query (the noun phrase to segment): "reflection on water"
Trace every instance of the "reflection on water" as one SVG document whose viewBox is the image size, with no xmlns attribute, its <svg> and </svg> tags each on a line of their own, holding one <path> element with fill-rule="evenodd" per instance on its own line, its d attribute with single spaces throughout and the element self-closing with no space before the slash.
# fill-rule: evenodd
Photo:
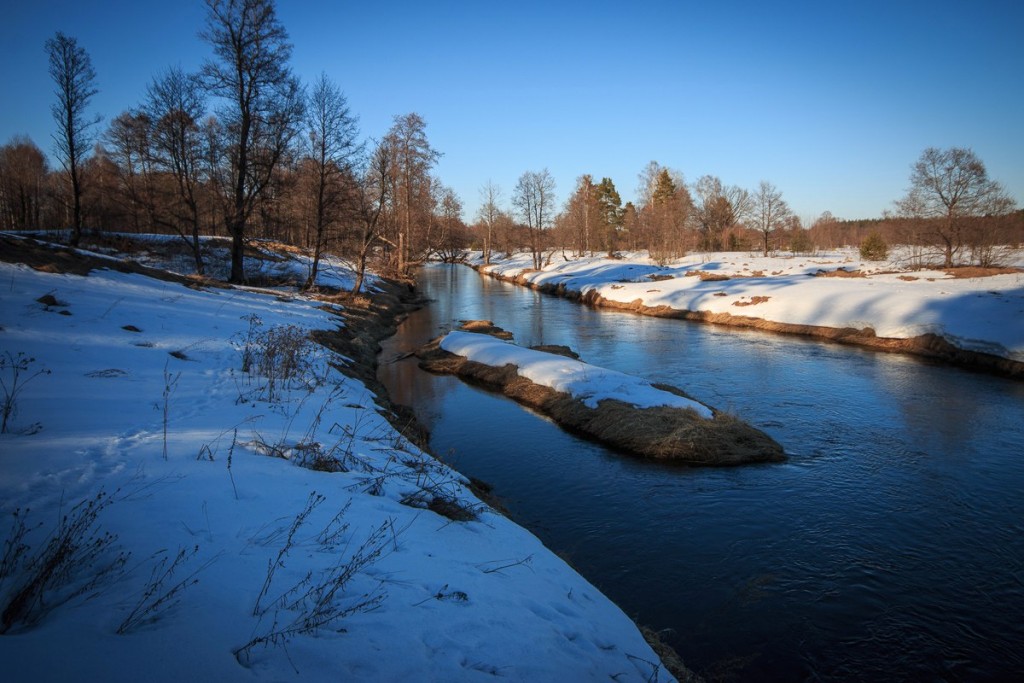
<svg viewBox="0 0 1024 683">
<path fill-rule="evenodd" d="M 688 664 L 715 678 L 730 680 L 798 679 L 887 680 L 1005 678 L 1024 668 L 1024 482 L 1024 385 L 905 358 L 787 337 L 596 310 L 483 277 L 467 268 L 429 267 L 420 280 L 432 304 L 408 319 L 382 355 L 381 377 L 397 402 L 412 406 L 432 434 L 432 448 L 465 473 L 492 482 L 514 516 L 642 623 L 666 630 Z M 513 332 L 520 344 L 567 344 L 589 362 L 679 386 L 713 406 L 734 411 L 784 444 L 792 458 L 784 464 L 721 470 L 679 468 L 627 459 L 569 435 L 513 403 L 447 377 L 435 377 L 416 369 L 415 360 L 388 361 L 467 319 L 486 318 Z"/>
</svg>

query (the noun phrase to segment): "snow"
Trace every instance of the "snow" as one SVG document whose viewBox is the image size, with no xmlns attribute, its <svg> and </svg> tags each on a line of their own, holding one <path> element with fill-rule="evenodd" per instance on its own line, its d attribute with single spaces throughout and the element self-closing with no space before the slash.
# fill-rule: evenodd
<svg viewBox="0 0 1024 683">
<path fill-rule="evenodd" d="M 273 244 L 252 239 L 248 244 L 250 249 L 260 253 L 264 258 L 245 257 L 245 268 L 248 277 L 289 281 L 303 284 L 311 271 L 313 259 L 306 253 L 291 249 L 287 250 L 274 248 Z M 169 243 L 179 247 L 185 243 L 179 237 L 166 235 L 109 233 L 109 237 L 129 239 L 138 243 L 153 243 L 153 251 L 134 254 L 132 259 L 144 265 L 190 276 L 195 273 L 194 258 L 190 251 L 183 249 L 177 253 L 166 249 Z M 328 254 L 324 254 L 319 264 L 316 282 L 317 286 L 349 291 L 354 286 L 355 274 L 348 264 Z M 224 238 L 200 237 L 207 276 L 226 281 L 230 274 L 230 261 L 228 257 L 228 241 Z M 366 273 L 364 287 L 372 292 L 378 277 L 372 273 Z"/>
<path fill-rule="evenodd" d="M 958 347 L 1024 362 L 1024 272 L 983 277 L 955 278 L 942 270 L 908 270 L 898 253 L 891 262 L 864 262 L 851 249 L 809 256 L 760 256 L 741 253 L 694 254 L 660 267 L 642 253 L 631 253 L 620 259 L 563 256 L 556 251 L 549 266 L 533 272 L 530 254 L 517 254 L 481 267 L 485 271 L 507 277 L 520 277 L 534 285 L 564 286 L 567 290 L 583 293 L 595 291 L 606 299 L 621 303 L 640 302 L 648 307 L 667 306 L 674 309 L 746 316 L 787 324 L 874 330 L 878 337 L 909 338 L 928 333 L 939 335 Z M 813 277 L 817 272 L 838 270 L 861 271 L 866 277 Z M 699 271 L 729 279 L 701 279 Z M 755 297 L 768 297 L 755 303 Z"/>
<path fill-rule="evenodd" d="M 517 681 L 671 680 L 629 617 L 528 532 L 486 508 L 469 492 L 465 478 L 406 442 L 379 413 L 366 386 L 331 369 L 328 361 L 345 362 L 322 349 L 310 355 L 305 381 L 278 381 L 272 401 L 268 379 L 241 372 L 241 351 L 262 333 L 282 327 L 333 329 L 339 320 L 315 300 L 258 290 L 191 288 L 138 275 L 102 270 L 85 277 L 38 272 L 25 266 L 0 263 L 0 357 L 26 360 L 9 432 L 0 436 L 0 535 L 7 541 L 17 512 L 28 520 L 27 557 L 45 548 L 46 536 L 76 504 L 105 492 L 110 501 L 97 516 L 95 532 L 115 534 L 94 565 L 83 561 L 46 596 L 47 606 L 36 623 L 15 623 L 0 639 L 4 681 L 106 680 L 286 680 L 459 681 L 499 676 Z M 248 643 L 313 613 L 312 601 L 331 576 L 339 589 L 326 600 L 328 620 L 318 628 L 235 654 Z M 332 453 L 347 470 L 327 473 L 296 465 L 313 448 Z M 84 593 L 60 603 L 120 552 L 132 553 L 123 566 Z M 477 520 L 457 522 L 424 508 L 435 497 L 479 514 Z M 0 579 L 0 598 L 4 606 L 32 572 L 22 566 Z M 151 597 L 144 594 L 171 562 L 181 550 L 183 559 Z M 341 281 L 351 276 L 336 262 L 326 270 Z M 46 306 L 36 300 L 50 293 L 60 305 Z M 9 389 L 13 371 L 6 366 L 0 373 Z M 124 624 L 139 603 L 142 618 Z M 178 584 L 169 601 L 153 604 Z"/>
<path fill-rule="evenodd" d="M 641 378 L 585 363 L 577 360 L 518 346 L 510 342 L 479 333 L 455 331 L 448 333 L 440 342 L 441 349 L 487 366 L 500 367 L 510 364 L 517 366 L 519 375 L 535 383 L 572 396 L 583 401 L 586 406 L 595 409 L 602 400 L 614 399 L 642 409 L 663 406 L 695 410 L 702 418 L 711 419 L 713 412 L 701 403 L 654 387 Z"/>
</svg>

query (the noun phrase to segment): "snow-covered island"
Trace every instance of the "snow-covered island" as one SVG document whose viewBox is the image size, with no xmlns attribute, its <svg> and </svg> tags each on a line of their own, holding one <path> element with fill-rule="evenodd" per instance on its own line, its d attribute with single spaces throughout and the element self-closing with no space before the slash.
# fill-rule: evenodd
<svg viewBox="0 0 1024 683">
<path fill-rule="evenodd" d="M 719 413 L 674 388 L 652 385 L 644 379 L 582 362 L 571 351 L 523 348 L 506 339 L 489 321 L 470 321 L 460 330 L 447 333 L 418 351 L 422 367 L 433 372 L 453 374 L 481 383 L 544 414 L 562 426 L 620 450 L 643 457 L 695 465 L 735 465 L 758 462 L 772 462 L 784 460 L 783 448 L 767 435 L 731 415 Z"/>
<path fill-rule="evenodd" d="M 895 249 L 888 262 L 863 261 L 854 249 L 805 256 L 785 255 L 765 257 L 746 253 L 693 254 L 662 266 L 643 253 L 630 253 L 614 259 L 597 256 L 576 257 L 561 250 L 548 254 L 546 267 L 534 271 L 530 253 L 495 257 L 486 266 L 478 251 L 468 263 L 490 275 L 599 306 L 630 310 L 644 314 L 807 335 L 889 351 L 907 352 L 1024 378 L 1024 252 L 1015 251 L 1009 269 L 919 269 L 912 253 Z"/>
<path fill-rule="evenodd" d="M 105 680 L 275 680 L 455 681 L 497 677 L 534 681 L 673 681 L 638 629 L 620 609 L 526 531 L 480 502 L 466 478 L 413 445 L 391 426 L 365 384 L 334 369 L 355 362 L 312 342 L 308 332 L 344 327 L 345 301 L 301 296 L 292 289 L 217 288 L 179 276 L 155 278 L 93 254 L 90 268 L 72 269 L 80 255 L 66 250 L 37 253 L 36 266 L 0 261 L 0 354 L 6 429 L 0 436 L 0 533 L 4 542 L 0 570 L 0 660 L 5 681 Z M 324 283 L 340 287 L 347 283 L 345 267 L 333 261 L 324 267 Z M 267 263 L 279 271 L 305 267 L 299 256 L 282 255 Z M 5 255 L 26 247 L 5 236 Z"/>
</svg>

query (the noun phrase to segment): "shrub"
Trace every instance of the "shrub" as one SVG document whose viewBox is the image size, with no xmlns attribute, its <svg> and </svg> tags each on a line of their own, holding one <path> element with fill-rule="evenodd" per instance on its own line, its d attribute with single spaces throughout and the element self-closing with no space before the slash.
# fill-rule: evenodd
<svg viewBox="0 0 1024 683">
<path fill-rule="evenodd" d="M 31 627 L 52 610 L 120 576 L 130 553 L 115 550 L 117 535 L 98 529 L 98 517 L 114 500 L 101 490 L 95 497 L 80 502 L 61 518 L 56 529 L 52 530 L 41 544 L 33 544 L 29 538 L 36 527 L 30 527 L 26 521 L 28 511 L 15 510 L 12 530 L 4 544 L 3 558 L 0 564 L 0 634 Z"/>
<path fill-rule="evenodd" d="M 242 371 L 252 377 L 258 378 L 258 392 L 261 398 L 269 402 L 275 402 L 281 398 L 281 393 L 295 384 L 311 388 L 322 380 L 316 376 L 314 364 L 318 348 L 306 330 L 294 325 L 278 325 L 265 330 L 260 329 L 263 323 L 258 316 L 252 315 L 245 318 L 249 323 L 249 328 L 241 341 Z"/>
<path fill-rule="evenodd" d="M 32 371 L 31 367 L 36 358 L 28 357 L 22 351 L 16 354 L 6 351 L 0 358 L 0 389 L 3 395 L 0 399 L 0 433 L 7 433 L 10 419 L 17 411 L 17 397 L 26 384 L 37 377 L 50 374 L 50 370 L 42 369 Z"/>
<path fill-rule="evenodd" d="M 861 258 L 871 261 L 883 261 L 887 259 L 888 255 L 888 245 L 882 237 L 877 231 L 872 231 L 862 242 L 860 246 L 860 252 Z"/>
</svg>

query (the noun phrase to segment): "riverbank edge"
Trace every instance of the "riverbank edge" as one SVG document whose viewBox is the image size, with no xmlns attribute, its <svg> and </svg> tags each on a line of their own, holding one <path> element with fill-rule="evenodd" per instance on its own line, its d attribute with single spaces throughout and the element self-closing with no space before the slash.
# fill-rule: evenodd
<svg viewBox="0 0 1024 683">
<path fill-rule="evenodd" d="M 668 306 L 647 306 L 640 298 L 629 302 L 621 302 L 604 298 L 595 288 L 585 292 L 569 288 L 563 283 L 534 283 L 526 277 L 531 271 L 523 272 L 514 276 L 502 275 L 489 269 L 490 264 L 466 264 L 483 275 L 593 307 L 627 311 L 641 315 L 750 329 L 789 335 L 801 336 L 883 352 L 905 354 L 968 369 L 986 372 L 1011 379 L 1024 380 L 1024 363 L 1000 356 L 961 348 L 942 336 L 930 333 L 908 338 L 878 337 L 872 328 L 840 328 L 770 321 L 756 317 L 673 308 Z"/>
<path fill-rule="evenodd" d="M 380 280 L 378 291 L 357 302 L 347 295 L 338 296 L 345 309 L 337 314 L 344 320 L 345 325 L 334 330 L 317 330 L 312 333 L 314 341 L 350 359 L 352 363 L 337 367 L 339 371 L 362 382 L 373 395 L 384 416 L 396 430 L 433 458 L 441 460 L 429 447 L 429 431 L 419 423 L 412 409 L 393 402 L 386 388 L 377 376 L 382 341 L 394 335 L 402 321 L 413 312 L 430 303 L 417 292 L 415 281 Z M 700 683 L 703 679 L 687 667 L 679 654 L 652 628 L 634 621 L 638 630 L 661 660 L 662 666 L 681 683 Z M 489 484 L 460 472 L 470 482 L 469 487 L 473 494 L 499 514 L 509 517 L 508 513 L 494 495 Z M 332 297 L 321 297 L 330 302 Z"/>
<path fill-rule="evenodd" d="M 588 407 L 582 399 L 537 383 L 519 374 L 517 365 L 490 366 L 450 352 L 441 347 L 442 335 L 415 351 L 422 369 L 440 374 L 451 374 L 512 399 L 548 417 L 565 430 L 633 456 L 687 466 L 724 467 L 785 461 L 783 447 L 766 434 L 734 416 L 716 411 L 713 419 L 700 418 L 693 410 L 664 406 L 643 409 L 614 399 L 602 400 L 596 408 Z M 475 322 L 463 324 L 463 330 L 504 339 L 502 330 Z M 684 392 L 671 387 L 659 386 L 662 390 L 688 398 Z M 544 353 L 559 353 L 541 349 Z"/>
<path fill-rule="evenodd" d="M 311 330 L 311 336 L 315 342 L 345 357 L 349 362 L 332 364 L 336 370 L 363 383 L 372 396 L 382 415 L 403 436 L 431 457 L 443 462 L 429 447 L 429 432 L 418 423 L 411 409 L 392 402 L 385 387 L 376 376 L 381 341 L 393 335 L 404 318 L 427 303 L 416 293 L 415 282 L 379 279 L 374 292 L 355 295 L 345 291 L 322 290 L 314 296 L 325 304 L 325 309 L 345 323 L 332 329 Z M 194 288 L 215 288 L 230 289 L 234 286 L 208 277 L 182 275 L 140 264 L 123 254 L 119 257 L 101 257 L 72 248 L 31 238 L 25 239 L 0 234 L 0 261 L 19 264 L 43 272 L 87 276 L 94 270 L 110 270 L 141 275 Z M 662 666 L 680 682 L 699 682 L 701 678 L 685 667 L 678 655 L 653 629 L 633 621 L 637 630 L 661 660 Z M 470 490 L 494 511 L 507 517 L 507 513 L 490 494 L 490 486 L 468 476 Z M 518 522 L 511 520 L 530 534 L 534 533 Z"/>
</svg>

